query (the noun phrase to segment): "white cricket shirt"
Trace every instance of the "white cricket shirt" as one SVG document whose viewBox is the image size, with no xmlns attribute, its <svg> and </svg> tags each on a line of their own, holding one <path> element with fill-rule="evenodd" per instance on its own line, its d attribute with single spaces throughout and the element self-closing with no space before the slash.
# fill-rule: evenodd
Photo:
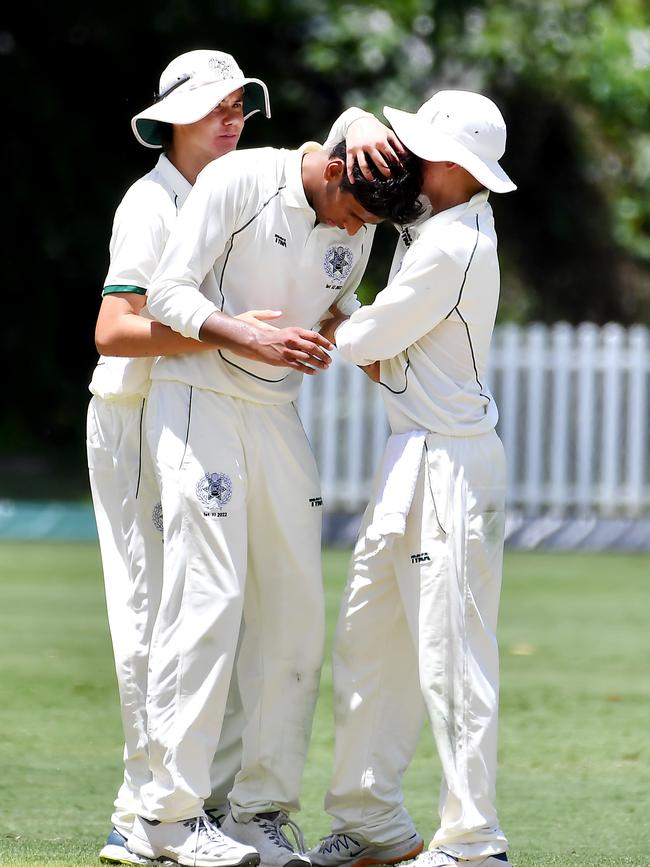
<svg viewBox="0 0 650 867">
<path fill-rule="evenodd" d="M 155 167 L 128 189 L 115 213 L 110 244 L 110 264 L 104 283 L 104 294 L 128 291 L 146 295 L 152 276 L 160 260 L 165 244 L 181 208 L 191 189 L 191 185 L 165 156 L 161 154 Z M 99 357 L 89 388 L 93 394 L 106 399 L 135 395 L 147 395 L 150 383 L 150 374 L 153 358 Z M 146 306 L 139 315 L 148 316 Z"/>
<path fill-rule="evenodd" d="M 499 415 L 485 379 L 489 348 L 498 305 L 500 279 L 493 214 L 484 190 L 468 202 L 435 215 L 404 230 L 396 250 L 389 285 L 378 294 L 373 304 L 359 309 L 336 330 L 336 343 L 343 357 L 359 366 L 380 360 L 381 389 L 393 434 L 417 429 L 457 436 L 477 435 L 495 427 Z"/>
<path fill-rule="evenodd" d="M 304 152 L 322 147 L 310 142 L 296 151 L 268 148 L 232 152 L 209 164 L 199 175 L 172 232 L 148 291 L 148 308 L 155 318 L 188 337 L 197 339 L 203 322 L 216 310 L 235 315 L 251 309 L 274 309 L 284 312 L 274 325 L 313 328 L 334 302 L 348 314 L 359 306 L 354 293 L 365 270 L 374 234 L 374 226 L 363 226 L 353 238 L 343 230 L 316 223 L 316 215 L 306 199 L 300 171 Z M 303 375 L 289 368 L 271 366 L 221 350 L 155 359 L 151 379 L 174 380 L 259 403 L 276 404 L 294 401 Z"/>
</svg>

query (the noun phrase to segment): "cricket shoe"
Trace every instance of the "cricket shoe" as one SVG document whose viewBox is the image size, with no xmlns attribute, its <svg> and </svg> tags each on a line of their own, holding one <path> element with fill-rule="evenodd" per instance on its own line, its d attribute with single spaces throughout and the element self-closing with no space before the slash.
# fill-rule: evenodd
<svg viewBox="0 0 650 867">
<path fill-rule="evenodd" d="M 223 821 L 220 829 L 231 838 L 254 847 L 259 853 L 263 867 L 305 867 L 311 863 L 305 853 L 303 836 L 298 826 L 282 811 L 256 814 L 249 822 L 237 822 L 230 811 Z M 288 828 L 295 839 L 296 849 L 285 834 L 283 828 Z"/>
<path fill-rule="evenodd" d="M 127 865 L 127 867 L 131 867 L 131 865 L 156 865 L 156 867 L 162 867 L 163 864 L 171 864 L 172 862 L 154 861 L 130 851 L 127 847 L 127 839 L 117 829 L 113 828 L 108 837 L 104 846 L 100 852 L 99 857 L 100 862 L 104 864 L 121 865 Z"/>
<path fill-rule="evenodd" d="M 319 845 L 308 852 L 309 859 L 314 867 L 367 867 L 367 865 L 390 865 L 413 859 L 422 852 L 424 844 L 422 837 L 416 832 L 403 841 L 391 844 L 376 844 L 368 842 L 359 834 L 334 833 L 322 839 Z"/>
<path fill-rule="evenodd" d="M 505 852 L 470 860 L 457 858 L 436 848 L 425 852 L 418 857 L 414 863 L 413 867 L 512 867 Z"/>
<path fill-rule="evenodd" d="M 240 843 L 226 836 L 204 813 L 194 818 L 175 822 L 154 822 L 136 816 L 133 830 L 127 841 L 127 846 L 131 851 L 150 859 L 170 858 L 180 864 L 189 867 L 257 867 L 261 859 L 255 848 Z"/>
</svg>

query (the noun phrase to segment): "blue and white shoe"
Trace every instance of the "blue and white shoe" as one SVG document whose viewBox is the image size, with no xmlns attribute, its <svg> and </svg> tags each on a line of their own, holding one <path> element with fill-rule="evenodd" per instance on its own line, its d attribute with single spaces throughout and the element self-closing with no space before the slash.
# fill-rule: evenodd
<svg viewBox="0 0 650 867">
<path fill-rule="evenodd" d="M 313 867 L 370 867 L 370 865 L 396 865 L 415 858 L 422 852 L 424 844 L 422 837 L 415 831 L 411 836 L 404 840 L 390 844 L 374 844 L 367 841 L 360 834 L 333 833 L 322 839 L 319 845 L 307 853 Z"/>
<path fill-rule="evenodd" d="M 413 867 L 463 867 L 464 864 L 467 867 L 512 867 L 505 852 L 487 856 L 472 861 L 462 860 L 436 848 L 437 849 L 424 851 L 413 863 Z"/>
<path fill-rule="evenodd" d="M 149 859 L 130 851 L 127 847 L 127 843 L 126 839 L 117 829 L 113 828 L 108 837 L 104 846 L 100 852 L 99 857 L 100 862 L 104 864 L 119 865 L 156 865 L 162 865 L 160 861 L 155 862 Z"/>
</svg>

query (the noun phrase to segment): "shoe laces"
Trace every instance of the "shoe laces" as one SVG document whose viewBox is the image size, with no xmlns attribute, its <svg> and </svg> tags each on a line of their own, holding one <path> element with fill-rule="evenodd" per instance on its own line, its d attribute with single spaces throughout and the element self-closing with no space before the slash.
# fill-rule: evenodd
<svg viewBox="0 0 650 867">
<path fill-rule="evenodd" d="M 326 854 L 333 851 L 340 852 L 344 850 L 351 853 L 353 847 L 360 848 L 360 843 L 352 837 L 343 833 L 333 833 L 325 837 L 321 838 L 321 842 L 319 846 L 319 852 Z"/>
<path fill-rule="evenodd" d="M 428 850 L 420 855 L 417 859 L 417 863 L 423 867 L 449 867 L 458 864 L 458 859 L 440 850 Z"/>
<path fill-rule="evenodd" d="M 282 811 L 269 814 L 259 814 L 253 818 L 260 826 L 265 834 L 273 843 L 294 852 L 292 844 L 283 831 L 283 828 L 287 828 L 291 831 L 294 841 L 299 853 L 303 854 L 306 852 L 303 834 L 297 823 L 290 819 L 287 814 Z"/>
<path fill-rule="evenodd" d="M 196 867 L 197 855 L 201 841 L 201 837 L 206 837 L 208 841 L 212 841 L 223 842 L 223 837 L 217 828 L 207 816 L 199 816 L 183 821 L 183 825 L 189 828 L 195 836 L 193 848 L 193 863 Z"/>
</svg>

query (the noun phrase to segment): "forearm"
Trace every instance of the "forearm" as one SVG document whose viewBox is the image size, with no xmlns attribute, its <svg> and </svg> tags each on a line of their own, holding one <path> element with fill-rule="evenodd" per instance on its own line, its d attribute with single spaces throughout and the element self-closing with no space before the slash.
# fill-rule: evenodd
<svg viewBox="0 0 650 867">
<path fill-rule="evenodd" d="M 257 347 L 260 335 L 259 330 L 245 321 L 217 311 L 208 316 L 199 330 L 199 337 L 202 343 L 211 349 L 224 348 L 244 357 L 258 358 Z"/>
<path fill-rule="evenodd" d="M 193 339 L 186 338 L 165 325 L 136 314 L 122 316 L 116 323 L 100 323 L 96 330 L 95 339 L 98 352 L 104 356 L 139 357 L 153 357 L 161 355 L 173 355 L 201 351 L 213 348 Z"/>
<path fill-rule="evenodd" d="M 207 348 L 196 340 L 189 340 L 164 325 L 141 314 L 145 304 L 145 295 L 126 292 L 109 294 L 103 297 L 97 320 L 95 331 L 96 347 L 101 355 L 123 357 L 154 357 L 160 355 L 172 355 L 203 350 Z"/>
</svg>

